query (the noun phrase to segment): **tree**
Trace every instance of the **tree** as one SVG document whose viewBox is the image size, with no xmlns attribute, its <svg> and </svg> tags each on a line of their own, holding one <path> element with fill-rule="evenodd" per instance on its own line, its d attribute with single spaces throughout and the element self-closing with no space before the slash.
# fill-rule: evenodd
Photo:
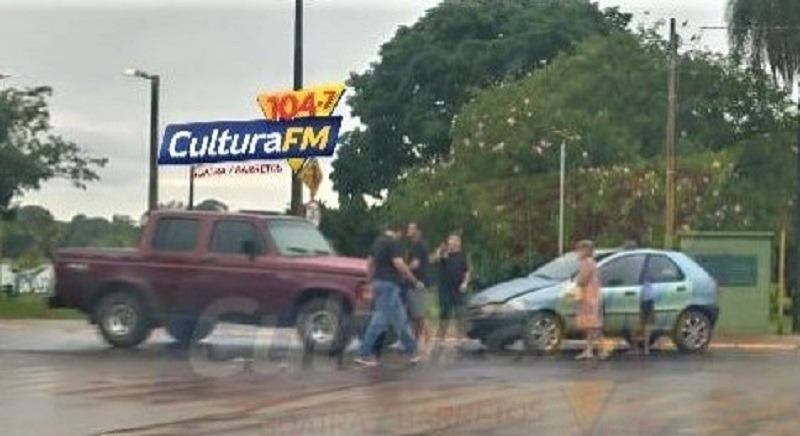
<svg viewBox="0 0 800 436">
<path fill-rule="evenodd" d="M 218 200 L 214 199 L 206 199 L 201 202 L 198 205 L 194 206 L 194 210 L 205 211 L 212 211 L 225 212 L 229 210 L 228 206 L 224 203 Z"/>
<path fill-rule="evenodd" d="M 782 82 L 789 90 L 793 85 L 794 76 L 800 71 L 800 2 L 785 0 L 728 0 L 728 12 L 729 36 L 735 54 L 749 58 L 751 65 L 756 68 L 766 68 L 770 70 L 775 81 Z M 795 332 L 800 331 L 800 267 L 789 268 L 792 272 L 793 303 L 792 308 L 792 328 Z M 792 265 L 800 261 L 800 188 L 795 192 L 794 201 L 795 205 L 793 239 L 794 253 Z M 800 153 L 795 152 L 796 172 L 800 177 Z M 797 146 L 800 151 L 800 117 L 797 123 Z"/>
<path fill-rule="evenodd" d="M 86 188 L 86 183 L 100 179 L 96 171 L 107 163 L 106 159 L 87 156 L 75 143 L 66 140 L 52 133 L 47 98 L 53 93 L 47 86 L 21 90 L 9 88 L 0 91 L 0 210 L 7 210 L 14 196 L 31 189 L 39 189 L 42 182 L 54 178 L 64 178 L 72 182 L 77 188 Z"/>
<path fill-rule="evenodd" d="M 636 35 L 625 33 L 587 38 L 571 53 L 558 57 L 552 64 L 528 77 L 483 91 L 461 109 L 453 128 L 453 154 L 447 161 L 413 170 L 390 195 L 385 206 L 404 219 L 421 219 L 470 229 L 469 240 L 476 241 L 487 258 L 528 265 L 542 255 L 555 255 L 557 241 L 559 144 L 566 129 L 580 136 L 568 142 L 567 215 L 568 239 L 591 237 L 607 247 L 634 237 L 646 244 L 661 240 L 656 223 L 662 222 L 664 187 L 662 154 L 666 83 L 665 43 L 653 28 Z M 774 227 L 787 210 L 786 195 L 794 189 L 790 161 L 791 100 L 758 71 L 742 69 L 727 59 L 707 53 L 690 51 L 681 55 L 681 88 L 684 93 L 678 113 L 682 132 L 679 143 L 679 223 L 686 228 L 698 230 L 750 230 Z"/>
<path fill-rule="evenodd" d="M 528 75 L 546 61 L 565 51 L 570 51 L 576 42 L 590 35 L 623 29 L 631 17 L 614 9 L 602 11 L 595 6 L 583 3 L 534 0 L 448 0 L 433 8 L 412 27 L 400 27 L 395 36 L 381 47 L 380 60 L 363 73 L 350 75 L 349 85 L 355 90 L 347 101 L 364 126 L 344 135 L 338 158 L 334 162 L 333 183 L 342 200 L 364 194 L 380 197 L 383 190 L 391 187 L 412 167 L 447 157 L 450 151 L 452 122 L 463 104 L 474 95 L 474 91 Z"/>
</svg>

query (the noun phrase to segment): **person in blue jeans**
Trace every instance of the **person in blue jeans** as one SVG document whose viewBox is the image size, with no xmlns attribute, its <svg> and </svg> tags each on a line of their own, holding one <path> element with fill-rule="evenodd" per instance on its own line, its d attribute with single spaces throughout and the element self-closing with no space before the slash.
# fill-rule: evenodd
<svg viewBox="0 0 800 436">
<path fill-rule="evenodd" d="M 409 356 L 412 363 L 418 362 L 419 358 L 416 341 L 413 336 L 404 305 L 401 299 L 401 290 L 404 283 L 411 283 L 416 289 L 424 288 L 424 284 L 415 277 L 404 260 L 404 251 L 399 241 L 402 235 L 403 225 L 394 225 L 387 228 L 382 235 L 378 237 L 372 247 L 371 254 L 368 258 L 368 272 L 373 289 L 374 299 L 373 313 L 361 344 L 356 362 L 366 366 L 376 366 L 380 364 L 373 354 L 378 340 L 391 326 L 398 335 L 405 352 Z"/>
</svg>

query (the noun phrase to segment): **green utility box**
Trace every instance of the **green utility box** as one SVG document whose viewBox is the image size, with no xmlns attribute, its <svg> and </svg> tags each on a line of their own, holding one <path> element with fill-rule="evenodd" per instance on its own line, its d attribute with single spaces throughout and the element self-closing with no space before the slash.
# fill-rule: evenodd
<svg viewBox="0 0 800 436">
<path fill-rule="evenodd" d="M 689 232 L 679 234 L 679 245 L 681 250 L 694 259 L 716 279 L 720 289 L 719 303 L 720 307 L 720 317 L 714 330 L 719 333 L 748 334 L 773 333 L 770 324 L 770 292 L 772 284 L 773 256 L 773 242 L 774 234 L 770 232 Z"/>
</svg>

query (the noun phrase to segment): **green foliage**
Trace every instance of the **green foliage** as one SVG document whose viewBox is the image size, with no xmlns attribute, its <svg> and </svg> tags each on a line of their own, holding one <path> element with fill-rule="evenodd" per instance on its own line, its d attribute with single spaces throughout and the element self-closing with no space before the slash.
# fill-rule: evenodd
<svg viewBox="0 0 800 436">
<path fill-rule="evenodd" d="M 131 247 L 135 245 L 141 229 L 129 218 L 124 216 L 116 216 L 110 221 L 104 218 L 89 218 L 84 215 L 78 215 L 68 222 L 57 222 L 48 210 L 39 206 L 25 206 L 18 209 L 15 219 L 3 223 L 2 239 L 3 257 L 14 259 L 16 266 L 23 269 L 29 269 L 40 265 L 46 261 L 49 251 L 61 247 Z"/>
<path fill-rule="evenodd" d="M 203 211 L 215 211 L 224 212 L 229 210 L 228 206 L 224 203 L 216 199 L 206 199 L 201 202 L 193 207 L 194 210 Z"/>
<path fill-rule="evenodd" d="M 322 204 L 320 230 L 331 242 L 337 252 L 342 255 L 351 256 L 366 256 L 372 243 L 380 230 L 380 220 L 376 209 L 368 207 L 362 199 L 358 198 L 340 204 L 338 209 L 331 209 Z"/>
<path fill-rule="evenodd" d="M 800 71 L 800 22 L 800 2 L 785 0 L 728 0 L 729 37 L 735 53 L 748 58 L 754 68 L 770 67 L 776 79 L 781 77 L 789 87 L 793 83 L 794 75 Z"/>
<path fill-rule="evenodd" d="M 567 241 L 592 237 L 602 246 L 615 246 L 632 238 L 655 247 L 662 243 L 664 184 L 662 155 L 666 106 L 666 45 L 652 29 L 636 35 L 622 33 L 589 38 L 534 75 L 484 91 L 462 109 L 453 127 L 453 152 L 450 160 L 411 172 L 388 198 L 386 206 L 402 218 L 449 222 L 447 226 L 464 226 L 470 229 L 469 240 L 477 241 L 478 255 L 489 265 L 532 265 L 543 256 L 553 256 L 557 252 L 559 143 L 567 142 Z M 678 161 L 678 223 L 683 230 L 773 230 L 788 213 L 788 198 L 795 188 L 791 134 L 793 119 L 789 97 L 757 71 L 739 69 L 727 59 L 708 53 L 692 51 L 681 56 Z"/>
<path fill-rule="evenodd" d="M 442 159 L 450 154 L 450 131 L 454 117 L 478 89 L 494 86 L 504 81 L 524 77 L 561 52 L 570 51 L 576 42 L 596 33 L 604 34 L 625 28 L 630 17 L 613 9 L 602 11 L 595 6 L 576 2 L 552 2 L 537 0 L 449 0 L 433 8 L 413 26 L 400 27 L 395 36 L 381 47 L 380 60 L 363 73 L 352 75 L 348 84 L 355 90 L 347 102 L 365 127 L 346 134 L 331 177 L 342 199 L 364 194 L 380 197 L 382 190 L 395 186 L 398 177 L 419 164 Z"/>
<path fill-rule="evenodd" d="M 54 178 L 64 178 L 70 181 L 78 188 L 85 188 L 87 182 L 98 180 L 96 169 L 105 165 L 107 159 L 88 157 L 76 144 L 51 133 L 51 129 L 47 99 L 52 93 L 51 89 L 46 87 L 38 87 L 22 90 L 7 88 L 0 91 L 0 211 L 8 208 L 13 197 L 27 190 L 38 189 L 42 182 Z"/>
</svg>

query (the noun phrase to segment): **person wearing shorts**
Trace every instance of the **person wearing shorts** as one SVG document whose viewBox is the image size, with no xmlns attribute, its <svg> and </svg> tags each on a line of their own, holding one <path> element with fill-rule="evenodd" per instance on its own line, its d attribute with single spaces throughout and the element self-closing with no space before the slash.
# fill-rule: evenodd
<svg viewBox="0 0 800 436">
<path fill-rule="evenodd" d="M 408 258 L 408 264 L 410 269 L 419 282 L 423 283 L 425 288 L 408 287 L 406 290 L 406 303 L 408 312 L 415 338 L 420 346 L 425 350 L 428 340 L 428 335 L 425 322 L 427 314 L 427 298 L 428 294 L 427 289 L 430 285 L 430 262 L 428 245 L 424 239 L 421 227 L 418 223 L 413 222 L 408 224 L 407 231 L 407 236 L 411 242 L 410 250 Z"/>
<path fill-rule="evenodd" d="M 465 327 L 465 311 L 466 295 L 470 279 L 471 271 L 469 263 L 462 249 L 461 237 L 457 234 L 451 234 L 447 240 L 446 245 L 439 247 L 435 255 L 435 259 L 439 265 L 439 312 L 440 317 L 437 338 L 440 342 L 444 340 L 451 320 L 455 319 L 458 327 L 458 341 L 462 342 L 466 336 Z"/>
</svg>

